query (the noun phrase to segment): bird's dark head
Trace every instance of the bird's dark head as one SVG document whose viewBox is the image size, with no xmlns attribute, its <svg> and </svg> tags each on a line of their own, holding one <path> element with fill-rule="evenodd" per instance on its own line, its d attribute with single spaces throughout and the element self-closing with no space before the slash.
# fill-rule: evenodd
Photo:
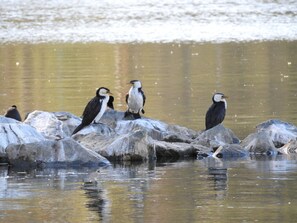
<svg viewBox="0 0 297 223">
<path fill-rule="evenodd" d="M 137 80 L 131 80 L 130 83 L 131 85 L 132 83 L 133 87 L 137 88 L 141 88 L 142 86 L 141 81 Z"/>
<path fill-rule="evenodd" d="M 15 109 L 17 109 L 17 106 L 15 105 L 10 106 Z"/>
<path fill-rule="evenodd" d="M 97 89 L 96 94 L 96 96 L 100 97 L 98 96 L 102 95 L 100 96 L 105 96 L 109 94 L 112 94 L 108 88 L 104 87 L 99 87 L 101 88 Z"/>
<path fill-rule="evenodd" d="M 213 102 L 215 103 L 222 102 L 226 103 L 226 98 L 229 98 L 222 93 L 215 93 L 212 98 Z"/>
</svg>

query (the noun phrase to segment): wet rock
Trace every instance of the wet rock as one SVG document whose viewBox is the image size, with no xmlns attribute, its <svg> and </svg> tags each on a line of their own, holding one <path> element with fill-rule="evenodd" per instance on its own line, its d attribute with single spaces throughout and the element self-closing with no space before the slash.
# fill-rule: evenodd
<svg viewBox="0 0 297 223">
<path fill-rule="evenodd" d="M 6 147 L 11 144 L 14 143 L 22 144 L 23 143 L 32 143 L 41 141 L 45 139 L 40 133 L 36 131 L 36 129 L 31 126 L 15 120 L 13 119 L 0 116 L 0 157 L 6 156 Z"/>
<path fill-rule="evenodd" d="M 211 153 L 211 149 L 198 144 L 192 144 L 180 142 L 176 142 L 172 143 L 173 142 L 159 141 L 154 141 L 148 146 L 153 150 L 155 150 L 156 156 L 158 159 L 171 158 L 177 159 L 184 158 L 196 158 L 198 154 L 201 156 L 207 156 Z"/>
<path fill-rule="evenodd" d="M 46 138 L 49 139 L 55 139 L 57 140 L 70 136 L 76 127 L 80 124 L 81 120 L 81 119 L 68 112 L 50 112 L 38 111 L 34 111 L 29 114 L 24 122 L 25 123 L 33 127 Z"/>
<path fill-rule="evenodd" d="M 14 144 L 10 144 L 6 149 L 8 159 L 11 164 L 15 166 L 34 167 L 38 166 L 45 167 L 75 166 L 102 166 L 109 165 L 109 161 L 95 152 L 88 149 L 84 147 L 69 137 L 64 139 L 56 141 L 57 140 L 45 140 L 37 142 L 30 143 Z"/>
</svg>

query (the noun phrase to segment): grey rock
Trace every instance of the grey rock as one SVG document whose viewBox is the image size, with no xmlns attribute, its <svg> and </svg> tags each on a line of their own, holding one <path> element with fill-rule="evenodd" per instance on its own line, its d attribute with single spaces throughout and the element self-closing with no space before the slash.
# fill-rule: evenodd
<svg viewBox="0 0 297 223">
<path fill-rule="evenodd" d="M 238 144 L 227 144 L 223 146 L 221 146 L 214 151 L 213 156 L 220 158 L 233 158 L 246 157 L 249 155 L 248 151 L 244 150 L 242 146 Z M 220 151 L 217 151 L 218 150 Z"/>
<path fill-rule="evenodd" d="M 199 143 L 205 146 L 209 147 L 216 148 L 220 146 L 223 146 L 227 144 L 238 144 L 240 141 L 238 137 L 233 133 L 233 131 L 227 128 L 226 128 L 221 124 L 218 125 L 208 130 L 202 132 L 196 139 Z"/>
<path fill-rule="evenodd" d="M 77 125 L 79 125 L 81 121 L 81 119 L 77 117 L 70 113 L 64 112 L 55 112 L 33 111 L 28 116 L 24 122 L 25 123 L 32 126 L 46 138 L 49 139 L 57 139 L 57 140 L 70 136 Z"/>
<path fill-rule="evenodd" d="M 277 148 L 277 151 L 282 154 L 290 155 L 292 154 L 296 155 L 297 153 L 297 140 L 295 139 L 296 140 L 292 140 L 283 146 L 279 148 Z"/>
<path fill-rule="evenodd" d="M 278 152 L 279 148 L 283 146 L 292 140 L 296 139 L 297 135 L 297 127 L 289 123 L 278 120 L 269 120 L 260 124 L 256 128 L 256 132 L 249 135 L 242 141 L 241 146 L 245 149 L 251 153 L 260 154 L 275 154 Z"/>
<path fill-rule="evenodd" d="M 84 147 L 69 137 L 64 139 L 56 141 L 57 140 L 45 140 L 37 142 L 32 143 L 16 144 L 10 144 L 6 149 L 7 154 L 10 164 L 17 166 L 33 167 L 40 166 L 44 167 L 71 166 L 102 166 L 110 164 L 108 160 L 96 153 Z"/>
<path fill-rule="evenodd" d="M 140 119 L 132 120 L 124 120 L 124 113 L 111 110 L 106 112 L 101 120 L 104 124 L 97 125 L 95 130 L 94 125 L 87 126 L 82 130 L 74 135 L 73 138 L 86 147 L 97 152 L 103 156 L 113 160 L 154 160 L 159 154 L 164 155 L 164 153 L 156 151 L 156 148 L 164 148 L 169 145 L 174 146 L 175 149 L 179 148 L 180 151 L 175 152 L 178 154 L 187 156 L 186 152 L 182 152 L 181 149 L 192 153 L 192 151 L 183 149 L 175 143 L 187 142 L 184 145 L 191 142 L 198 135 L 195 131 L 176 125 L 170 125 L 160 121 L 149 119 L 144 117 Z"/>
<path fill-rule="evenodd" d="M 264 131 L 268 133 L 270 138 L 275 145 L 276 147 L 280 147 L 292 140 L 296 139 L 297 135 L 297 127 L 294 125 L 290 123 L 279 120 L 273 119 L 262 123 L 256 126 L 256 132 L 260 132 Z"/>
<path fill-rule="evenodd" d="M 36 131 L 36 129 L 31 126 L 15 120 L 13 119 L 0 116 L 0 156 L 5 156 L 5 150 L 7 146 L 13 143 L 32 143 L 41 141 L 45 139 L 41 134 Z"/>
<path fill-rule="evenodd" d="M 246 150 L 251 153 L 258 154 L 275 154 L 277 151 L 270 136 L 268 132 L 264 131 L 260 131 L 262 132 L 253 133 L 248 136 L 242 141 L 241 146 Z"/>
</svg>

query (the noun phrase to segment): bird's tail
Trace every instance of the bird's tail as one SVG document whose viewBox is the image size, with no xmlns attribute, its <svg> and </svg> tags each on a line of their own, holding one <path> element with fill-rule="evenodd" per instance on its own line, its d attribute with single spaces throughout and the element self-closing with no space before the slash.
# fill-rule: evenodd
<svg viewBox="0 0 297 223">
<path fill-rule="evenodd" d="M 75 130 L 73 131 L 72 135 L 73 135 L 78 132 L 85 127 L 82 123 L 81 124 L 77 126 Z"/>
<path fill-rule="evenodd" d="M 132 119 L 140 119 L 141 117 L 139 113 L 133 113 L 128 110 L 127 110 L 124 115 L 124 118 L 130 119 L 134 120 Z"/>
</svg>

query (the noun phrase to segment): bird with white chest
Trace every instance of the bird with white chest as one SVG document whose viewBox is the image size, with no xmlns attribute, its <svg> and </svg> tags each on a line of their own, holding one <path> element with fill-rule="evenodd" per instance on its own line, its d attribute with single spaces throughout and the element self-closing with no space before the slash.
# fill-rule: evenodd
<svg viewBox="0 0 297 223">
<path fill-rule="evenodd" d="M 141 111 L 144 115 L 145 112 L 143 108 L 145 103 L 146 98 L 144 93 L 142 89 L 142 86 L 141 81 L 137 80 L 131 80 L 130 83 L 132 85 L 127 95 L 126 96 L 126 101 L 128 108 L 126 112 L 125 113 L 125 117 L 127 117 L 131 115 L 134 119 L 141 118 L 140 113 Z"/>
<path fill-rule="evenodd" d="M 76 128 L 72 134 L 76 133 L 93 122 L 96 124 L 98 124 L 101 118 L 106 110 L 107 107 L 111 107 L 113 110 L 113 97 L 108 95 L 111 94 L 111 93 L 109 89 L 104 87 L 100 87 L 96 92 L 96 96 L 92 99 L 89 101 L 84 110 L 82 117 L 82 121 L 80 125 L 76 127 Z"/>
<path fill-rule="evenodd" d="M 214 127 L 219 124 L 222 123 L 225 117 L 227 107 L 227 103 L 226 98 L 228 98 L 228 97 L 221 93 L 215 93 L 212 98 L 213 103 L 209 108 L 206 114 L 205 121 L 206 130 L 207 130 Z"/>
</svg>

